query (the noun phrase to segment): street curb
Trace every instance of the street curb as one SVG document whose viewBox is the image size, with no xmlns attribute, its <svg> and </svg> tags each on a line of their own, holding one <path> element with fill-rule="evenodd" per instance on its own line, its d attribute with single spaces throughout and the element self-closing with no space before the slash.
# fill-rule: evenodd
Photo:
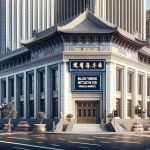
<svg viewBox="0 0 150 150">
<path fill-rule="evenodd" d="M 69 132 L 56 132 L 58 133 L 54 132 L 45 132 L 45 134 L 55 134 L 70 135 L 107 135 L 114 134 L 118 135 L 122 134 L 126 135 L 126 134 L 130 135 L 129 134 L 131 135 L 140 134 L 150 133 L 150 131 L 140 132 L 141 131 L 137 132 L 108 132 L 94 133 L 87 133 L 79 132 L 75 133 Z"/>
</svg>

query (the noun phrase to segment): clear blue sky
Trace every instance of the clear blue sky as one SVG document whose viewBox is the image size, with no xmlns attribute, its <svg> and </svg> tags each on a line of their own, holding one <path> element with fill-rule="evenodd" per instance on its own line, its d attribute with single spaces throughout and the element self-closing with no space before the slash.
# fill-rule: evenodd
<svg viewBox="0 0 150 150">
<path fill-rule="evenodd" d="M 150 0 L 147 0 L 147 5 L 146 3 L 147 9 L 150 9 Z"/>
</svg>

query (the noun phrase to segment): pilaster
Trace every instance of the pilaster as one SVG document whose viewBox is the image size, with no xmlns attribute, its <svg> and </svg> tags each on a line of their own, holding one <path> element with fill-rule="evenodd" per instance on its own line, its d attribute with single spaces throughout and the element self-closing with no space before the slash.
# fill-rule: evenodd
<svg viewBox="0 0 150 150">
<path fill-rule="evenodd" d="M 34 117 L 36 117 L 38 105 L 37 96 L 37 88 L 38 90 L 37 85 L 37 70 L 35 68 L 34 73 Z"/>
<path fill-rule="evenodd" d="M 127 80 L 128 82 L 127 75 L 127 68 L 128 67 L 124 66 L 123 73 L 123 95 L 122 108 L 122 115 L 123 119 L 126 119 L 127 117 Z"/>
<path fill-rule="evenodd" d="M 9 86 L 8 83 L 9 85 L 8 81 L 8 77 L 6 77 L 6 103 L 10 102 L 9 101 Z"/>
<path fill-rule="evenodd" d="M 60 78 L 61 82 L 60 80 L 61 88 L 61 97 L 60 95 L 61 108 L 60 112 L 62 112 L 64 118 L 65 118 L 67 114 L 72 112 L 72 100 L 70 96 L 69 98 L 69 90 L 70 92 L 69 86 L 69 82 L 70 84 L 69 79 L 69 74 L 67 64 L 68 63 L 65 62 L 61 63 L 61 72 L 60 70 L 61 76 Z"/>
<path fill-rule="evenodd" d="M 24 118 L 27 119 L 27 108 L 28 110 L 27 103 L 27 91 L 26 93 L 27 89 L 26 86 L 27 86 L 26 82 L 27 84 L 26 79 L 26 72 L 24 72 L 23 79 L 24 84 L 22 85 L 24 85 L 24 89 L 23 93 L 24 97 Z"/>
<path fill-rule="evenodd" d="M 134 72 L 134 81 L 133 86 L 134 84 L 133 97 L 133 104 L 132 107 L 133 105 L 132 109 L 133 107 L 132 111 L 133 117 L 135 120 L 136 116 L 135 111 L 135 107 L 136 107 L 138 103 L 137 99 L 138 89 L 138 73 L 136 69 Z"/>
<path fill-rule="evenodd" d="M 14 104 L 16 111 L 18 111 L 17 108 L 18 104 L 16 103 L 18 102 L 17 95 L 18 95 L 17 92 L 18 92 L 17 87 L 17 77 L 18 76 L 14 75 Z M 17 117 L 18 116 L 14 117 L 17 118 Z"/>
<path fill-rule="evenodd" d="M 50 119 L 51 117 L 50 111 L 52 110 L 50 110 L 51 108 L 50 100 L 51 100 L 50 96 L 51 92 L 50 88 L 52 84 L 50 84 L 50 68 L 46 66 L 45 69 L 45 112 L 47 119 Z"/>
<path fill-rule="evenodd" d="M 111 113 L 112 113 L 113 110 L 116 109 L 116 64 L 112 62 L 107 62 L 106 67 L 106 71 L 107 69 L 106 74 L 106 116 Z"/>
<path fill-rule="evenodd" d="M 142 108 L 145 112 L 147 109 L 147 73 L 144 73 L 143 87 L 143 99 L 142 104 Z M 146 118 L 147 116 L 147 112 L 143 114 L 143 117 Z"/>
</svg>

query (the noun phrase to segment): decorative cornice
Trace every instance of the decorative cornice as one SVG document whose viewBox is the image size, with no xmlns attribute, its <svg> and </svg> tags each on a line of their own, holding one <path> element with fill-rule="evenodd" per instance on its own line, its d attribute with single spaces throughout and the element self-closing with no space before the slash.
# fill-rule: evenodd
<svg viewBox="0 0 150 150">
<path fill-rule="evenodd" d="M 2 71 L 0 71 L 0 76 L 3 76 L 9 74 L 15 73 L 26 70 L 31 69 L 31 71 L 33 67 L 40 67 L 40 66 L 51 62 L 62 61 L 63 59 L 63 58 L 62 54 L 55 54 L 51 56 L 50 56 L 40 59 L 30 62 L 29 62 L 25 64 L 23 64 L 19 66 L 9 69 Z"/>
</svg>

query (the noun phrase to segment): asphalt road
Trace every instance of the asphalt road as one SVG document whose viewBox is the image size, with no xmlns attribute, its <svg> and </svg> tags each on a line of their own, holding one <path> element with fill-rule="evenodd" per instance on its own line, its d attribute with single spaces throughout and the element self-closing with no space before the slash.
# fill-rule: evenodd
<svg viewBox="0 0 150 150">
<path fill-rule="evenodd" d="M 1 133 L 0 136 L 0 150 L 45 150 L 43 149 L 50 150 L 150 150 L 150 134 L 124 134 L 118 135 L 119 134 L 90 135 L 72 135 L 52 134 L 41 134 L 29 133 L 25 133 L 21 132 L 23 133 L 5 134 Z"/>
</svg>

